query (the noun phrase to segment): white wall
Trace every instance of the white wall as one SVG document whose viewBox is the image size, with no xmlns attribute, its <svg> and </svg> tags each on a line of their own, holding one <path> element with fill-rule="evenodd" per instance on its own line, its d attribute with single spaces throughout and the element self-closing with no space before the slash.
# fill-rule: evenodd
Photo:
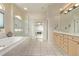
<svg viewBox="0 0 79 59">
<path fill-rule="evenodd" d="M 48 7 L 47 14 L 48 26 L 48 39 L 49 41 L 53 40 L 53 31 L 56 29 L 54 29 L 57 23 L 58 25 L 58 31 L 60 27 L 60 19 L 59 8 L 62 7 L 62 4 L 50 4 Z"/>
<path fill-rule="evenodd" d="M 12 23 L 13 25 L 12 20 L 12 12 L 11 8 L 12 10 L 11 6 L 13 5 L 10 5 L 2 4 L 2 8 L 4 8 L 0 10 L 0 11 L 3 10 L 4 10 L 3 14 L 4 12 L 4 27 L 3 31 L 0 32 L 1 36 L 0 34 L 0 38 L 5 36 L 6 38 L 6 34 L 8 31 L 12 31 L 11 27 L 12 29 Z M 8 28 L 8 29 L 7 30 L 7 28 Z"/>
</svg>

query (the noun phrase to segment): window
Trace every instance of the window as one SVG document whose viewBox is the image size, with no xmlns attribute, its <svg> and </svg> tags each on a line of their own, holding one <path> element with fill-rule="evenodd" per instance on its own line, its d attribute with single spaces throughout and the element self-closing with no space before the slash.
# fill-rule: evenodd
<svg viewBox="0 0 79 59">
<path fill-rule="evenodd" d="M 4 20 L 3 17 L 4 19 L 4 14 L 0 12 L 0 28 L 4 28 Z"/>
</svg>

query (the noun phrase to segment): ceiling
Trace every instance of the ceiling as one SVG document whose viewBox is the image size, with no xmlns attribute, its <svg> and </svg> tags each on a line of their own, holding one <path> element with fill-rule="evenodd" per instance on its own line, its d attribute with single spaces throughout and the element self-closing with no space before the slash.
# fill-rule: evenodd
<svg viewBox="0 0 79 59">
<path fill-rule="evenodd" d="M 47 3 L 19 3 L 15 4 L 22 8 L 27 8 L 27 11 L 30 12 L 42 12 L 46 11 L 49 4 Z"/>
<path fill-rule="evenodd" d="M 30 12 L 28 14 L 30 19 L 33 19 L 39 21 L 40 20 L 41 21 L 44 17 L 46 13 L 42 13 L 46 11 L 49 13 L 47 14 L 51 14 L 48 16 L 51 16 L 53 18 L 54 17 L 59 13 L 60 9 L 61 8 L 66 4 L 64 3 L 16 3 L 16 5 L 23 9 L 26 8 L 27 8 L 27 12 Z M 31 12 L 33 13 L 30 13 Z M 36 12 L 36 13 L 35 14 L 35 12 Z M 44 14 L 44 15 L 43 16 L 43 14 Z"/>
<path fill-rule="evenodd" d="M 65 5 L 65 3 L 16 3 L 16 5 L 23 9 L 26 8 L 27 8 L 27 11 L 30 12 L 43 12 L 47 10 L 48 6 L 48 5 L 52 5 L 52 7 L 56 12 L 55 8 L 58 9 L 60 9 L 57 7 L 61 7 Z"/>
</svg>

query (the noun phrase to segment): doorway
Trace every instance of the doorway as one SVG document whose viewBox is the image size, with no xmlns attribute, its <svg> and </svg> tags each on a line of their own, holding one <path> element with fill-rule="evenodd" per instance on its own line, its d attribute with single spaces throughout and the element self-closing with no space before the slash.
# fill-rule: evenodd
<svg viewBox="0 0 79 59">
<path fill-rule="evenodd" d="M 35 23 L 35 39 L 42 41 L 44 36 L 43 37 L 44 26 L 43 28 L 43 23 L 39 22 Z"/>
</svg>

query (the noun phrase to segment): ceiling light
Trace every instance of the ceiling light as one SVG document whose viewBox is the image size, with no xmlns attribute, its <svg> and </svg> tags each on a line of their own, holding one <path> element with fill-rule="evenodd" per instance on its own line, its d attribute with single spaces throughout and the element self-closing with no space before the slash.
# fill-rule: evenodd
<svg viewBox="0 0 79 59">
<path fill-rule="evenodd" d="M 27 8 L 24 8 L 24 10 L 27 10 Z"/>
<path fill-rule="evenodd" d="M 20 16 L 16 15 L 15 17 L 19 19 L 19 20 L 23 20 L 22 19 Z"/>
<path fill-rule="evenodd" d="M 37 23 L 40 25 L 42 23 Z"/>
<path fill-rule="evenodd" d="M 79 4 L 75 4 L 75 7 L 79 6 Z"/>
</svg>

